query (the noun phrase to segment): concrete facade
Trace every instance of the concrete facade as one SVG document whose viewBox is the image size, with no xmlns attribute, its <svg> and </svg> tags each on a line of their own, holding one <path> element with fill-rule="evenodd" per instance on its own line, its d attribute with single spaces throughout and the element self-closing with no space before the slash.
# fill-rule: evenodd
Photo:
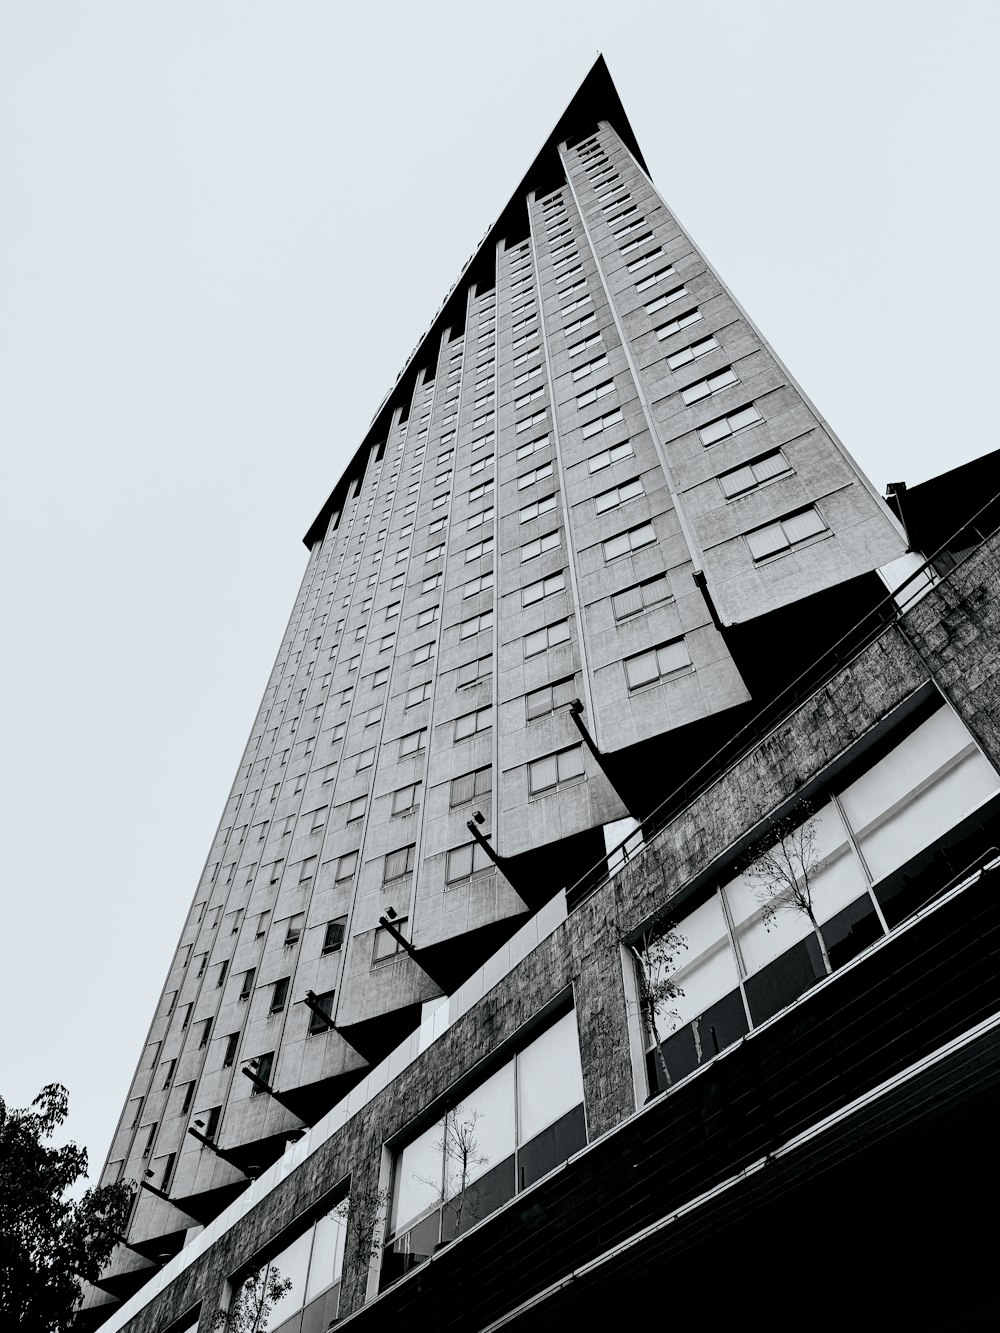
<svg viewBox="0 0 1000 1333">
<path fill-rule="evenodd" d="M 597 65 L 421 343 L 311 531 L 304 578 L 168 977 L 101 1179 L 148 1180 L 93 1310 L 102 1314 L 232 1201 L 420 1025 L 422 1010 L 461 984 L 548 900 L 592 868 L 605 851 L 605 828 L 638 812 L 622 773 L 644 788 L 644 814 L 765 703 L 737 631 L 788 611 L 806 628 L 802 661 L 862 615 L 876 570 L 904 552 L 901 528 L 662 201 L 648 176 L 603 64 Z M 602 890 L 417 1062 L 427 1083 L 392 1084 L 223 1242 L 136 1319 L 135 1327 L 164 1329 L 279 1230 L 350 1175 L 352 1199 L 367 1195 L 384 1145 L 412 1113 L 568 986 L 575 996 L 590 1141 L 635 1111 L 634 1055 L 627 1028 L 620 942 L 672 887 L 703 871 L 783 800 L 928 680 L 936 644 L 956 637 L 947 621 L 879 639 L 786 730 L 780 755 L 763 748 L 720 781 L 726 800 L 691 807 L 688 826 L 663 835 Z M 342 1308 L 357 1308 L 364 1286 L 349 1237 Z M 466 824 L 476 810 L 501 865 L 474 848 Z M 251 1060 L 261 1061 L 272 1096 L 241 1075 Z M 411 950 L 400 949 L 381 923 L 390 908 Z M 585 745 L 566 705 L 577 698 L 593 748 Z M 996 738 L 965 720 L 988 756 Z M 829 624 L 829 595 L 842 595 L 837 625 Z M 304 1003 L 312 991 L 331 1026 Z"/>
</svg>

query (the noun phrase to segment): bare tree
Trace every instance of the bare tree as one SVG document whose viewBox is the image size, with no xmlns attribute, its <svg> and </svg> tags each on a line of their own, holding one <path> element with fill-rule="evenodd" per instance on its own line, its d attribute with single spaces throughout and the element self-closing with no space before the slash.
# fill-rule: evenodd
<svg viewBox="0 0 1000 1333">
<path fill-rule="evenodd" d="M 470 1186 L 470 1175 L 475 1167 L 488 1165 L 489 1157 L 481 1152 L 476 1127 L 484 1113 L 476 1108 L 467 1113 L 460 1103 L 447 1113 L 442 1123 L 442 1138 L 432 1146 L 443 1155 L 443 1174 L 439 1181 L 418 1174 L 415 1178 L 437 1190 L 440 1203 L 451 1202 L 456 1211 L 456 1232 L 460 1234 L 463 1217 L 467 1209 L 478 1220 L 479 1193 Z"/>
<path fill-rule="evenodd" d="M 635 961 L 639 985 L 639 1007 L 648 1032 L 654 1041 L 657 1060 L 665 1083 L 669 1087 L 672 1081 L 663 1055 L 659 1021 L 661 1015 L 673 1020 L 673 1026 L 679 1021 L 678 1012 L 665 1009 L 672 1001 L 683 996 L 684 992 L 674 978 L 677 958 L 686 943 L 685 938 L 670 924 L 657 932 L 652 928 L 645 930 L 639 940 L 630 946 Z"/>
<path fill-rule="evenodd" d="M 755 897 L 762 905 L 762 916 L 766 929 L 771 929 L 779 912 L 788 911 L 805 916 L 812 926 L 818 941 L 826 974 L 831 974 L 833 970 L 825 941 L 815 914 L 814 889 L 820 862 L 816 850 L 816 819 L 809 806 L 804 806 L 769 830 L 767 841 L 770 845 L 757 856 L 745 873 Z"/>
<path fill-rule="evenodd" d="M 212 1330 L 225 1328 L 226 1333 L 267 1333 L 269 1319 L 274 1307 L 293 1286 L 291 1279 L 283 1278 L 278 1268 L 273 1263 L 267 1263 L 250 1275 L 243 1283 L 231 1302 L 228 1310 L 218 1310 L 209 1326 Z"/>
</svg>

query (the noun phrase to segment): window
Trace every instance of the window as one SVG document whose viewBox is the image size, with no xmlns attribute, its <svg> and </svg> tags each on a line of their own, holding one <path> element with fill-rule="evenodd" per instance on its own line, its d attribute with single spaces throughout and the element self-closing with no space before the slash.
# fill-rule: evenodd
<svg viewBox="0 0 1000 1333">
<path fill-rule="evenodd" d="M 393 934 L 379 926 L 375 933 L 373 948 L 373 965 L 395 957 L 404 950 Z M 395 929 L 406 939 L 407 917 L 397 917 L 393 922 Z"/>
<path fill-rule="evenodd" d="M 463 599 L 473 596 L 490 589 L 494 586 L 494 571 L 490 570 L 466 583 L 463 588 Z"/>
<path fill-rule="evenodd" d="M 389 1236 L 383 1257 L 380 1285 L 383 1289 L 426 1259 L 455 1233 L 457 1213 L 463 1214 L 463 1232 L 586 1145 L 582 1081 L 575 1014 L 567 1013 L 505 1063 L 462 1094 L 462 1101 L 414 1136 L 395 1157 Z M 458 1170 L 445 1149 L 468 1124 L 475 1124 L 479 1153 L 474 1166 Z M 466 1190 L 463 1209 L 458 1197 Z"/>
<path fill-rule="evenodd" d="M 460 639 L 464 640 L 492 627 L 494 616 L 493 607 L 478 615 L 460 622 Z"/>
<path fill-rule="evenodd" d="M 611 228 L 615 227 L 626 218 L 637 213 L 637 204 L 632 204 L 620 212 L 615 214 L 607 219 L 607 225 Z M 615 206 L 620 205 L 624 200 L 618 202 Z M 630 225 L 636 225 L 635 223 Z"/>
<path fill-rule="evenodd" d="M 652 314 L 683 298 L 688 297 L 689 293 L 685 287 L 679 286 L 655 298 L 644 305 L 646 313 Z"/>
<path fill-rule="evenodd" d="M 220 988 L 224 985 L 229 965 L 229 960 L 223 960 L 219 966 L 219 972 L 217 977 L 216 988 Z"/>
<path fill-rule="evenodd" d="M 492 768 L 483 767 L 452 779 L 450 790 L 450 807 L 454 808 L 490 794 L 492 790 Z"/>
<path fill-rule="evenodd" d="M 403 815 L 411 812 L 416 808 L 417 797 L 422 784 L 417 782 L 395 790 L 392 795 L 391 815 Z"/>
<path fill-rule="evenodd" d="M 425 555 L 425 563 L 432 561 L 443 555 L 446 546 L 442 543 L 430 548 Z"/>
<path fill-rule="evenodd" d="M 582 435 L 584 439 L 590 438 L 610 427 L 623 421 L 623 414 L 619 407 L 582 426 Z"/>
<path fill-rule="evenodd" d="M 226 1039 L 226 1046 L 223 1061 L 223 1068 L 231 1068 L 235 1061 L 239 1042 L 240 1033 L 236 1032 L 229 1035 Z M 190 1085 L 192 1089 L 194 1085 Z"/>
<path fill-rule="evenodd" d="M 565 589 L 565 571 L 560 571 L 554 574 L 526 585 L 522 589 L 522 607 L 527 607 L 547 597 Z"/>
<path fill-rule="evenodd" d="M 623 255 L 629 253 L 636 248 L 653 238 L 654 234 L 651 229 L 649 230 L 620 247 L 620 251 Z M 643 220 L 640 220 L 623 229 L 623 232 L 616 233 L 616 237 L 625 233 L 631 230 L 636 226 L 643 225 Z M 652 252 L 653 254 L 662 253 L 662 249 Z M 652 258 L 652 255 L 647 256 L 647 261 Z"/>
<path fill-rule="evenodd" d="M 388 882 L 412 873 L 415 861 L 415 845 L 412 844 L 388 853 L 385 857 L 383 875 L 383 883 Z"/>
<path fill-rule="evenodd" d="M 486 522 L 492 522 L 494 515 L 494 509 L 492 506 L 477 513 L 470 515 L 467 521 L 467 530 L 471 531 Z"/>
<path fill-rule="evenodd" d="M 204 1134 L 207 1139 L 214 1141 L 217 1135 L 222 1112 L 222 1105 L 211 1108 L 208 1112 Z"/>
<path fill-rule="evenodd" d="M 587 305 L 592 303 L 592 297 L 590 293 L 586 293 L 562 307 L 560 313 L 564 315 L 571 313 Z"/>
<path fill-rule="evenodd" d="M 525 636 L 524 641 L 524 653 L 525 657 L 531 656 L 568 641 L 571 637 L 568 620 L 563 620 L 544 627 Z"/>
<path fill-rule="evenodd" d="M 739 378 L 730 366 L 713 374 L 681 390 L 682 400 L 687 406 L 697 402 L 734 384 L 740 383 Z"/>
<path fill-rule="evenodd" d="M 376 724 L 381 720 L 383 712 L 382 706 L 380 705 L 367 711 L 365 715 L 364 726 L 368 726 Z"/>
<path fill-rule="evenodd" d="M 683 638 L 679 638 L 648 651 L 625 659 L 624 663 L 627 686 L 631 692 L 655 681 L 668 678 L 680 672 L 685 672 L 691 667 L 691 659 Z"/>
<path fill-rule="evenodd" d="M 492 709 L 489 705 L 459 717 L 455 721 L 454 738 L 456 742 L 467 738 L 475 734 L 489 729 L 492 725 Z"/>
<path fill-rule="evenodd" d="M 204 1049 L 208 1044 L 210 1039 L 213 1023 L 213 1019 L 209 1018 L 204 1020 L 201 1037 L 199 1043 L 199 1049 Z"/>
<path fill-rule="evenodd" d="M 323 955 L 342 950 L 346 929 L 347 919 L 344 915 L 327 923 L 322 950 Z"/>
<path fill-rule="evenodd" d="M 536 439 L 518 445 L 515 457 L 519 461 L 540 450 L 548 445 L 551 437 L 547 434 Z"/>
<path fill-rule="evenodd" d="M 427 728 L 421 728 L 401 737 L 399 745 L 399 754 L 400 758 L 415 754 L 423 750 L 426 746 Z"/>
<path fill-rule="evenodd" d="M 299 942 L 304 925 L 305 917 L 305 913 L 299 913 L 288 918 L 286 925 L 286 932 L 284 942 L 284 947 L 291 947 Z"/>
<path fill-rule="evenodd" d="M 719 475 L 718 479 L 723 492 L 727 499 L 752 489 L 776 477 L 787 475 L 793 471 L 779 450 L 765 455 L 747 464 Z"/>
<path fill-rule="evenodd" d="M 596 321 L 597 317 L 596 312 L 589 312 L 589 313 L 569 323 L 564 326 L 564 333 L 568 335 L 573 333 Z M 600 334 L 595 336 L 599 338 Z"/>
<path fill-rule="evenodd" d="M 521 564 L 549 550 L 560 547 L 560 534 L 557 530 L 548 533 L 525 544 L 521 549 Z"/>
<path fill-rule="evenodd" d="M 431 659 L 433 655 L 433 643 L 427 643 L 414 650 L 414 654 L 412 660 L 412 664 L 415 665 Z"/>
<path fill-rule="evenodd" d="M 270 1084 L 274 1060 L 274 1052 L 268 1052 L 249 1061 L 249 1066 L 252 1071 L 263 1083 Z M 258 1094 L 263 1090 L 255 1083 L 251 1083 L 251 1097 Z"/>
<path fill-rule="evenodd" d="M 613 380 L 607 380 L 589 389 L 577 396 L 576 403 L 578 409 L 588 406 L 601 398 L 615 392 L 615 385 Z"/>
<path fill-rule="evenodd" d="M 426 681 L 410 688 L 406 693 L 404 707 L 407 708 L 418 705 L 430 699 L 432 690 L 432 681 Z"/>
<path fill-rule="evenodd" d="M 544 395 L 546 390 L 543 384 L 534 388 L 525 394 L 515 398 L 514 403 L 515 410 L 521 409 Z"/>
<path fill-rule="evenodd" d="M 595 505 L 596 513 L 600 514 L 621 506 L 628 501 L 644 494 L 644 490 L 641 479 L 636 478 L 595 496 Z"/>
<path fill-rule="evenodd" d="M 521 508 L 519 512 L 519 523 L 524 523 L 535 519 L 540 516 L 554 511 L 556 507 L 556 499 L 555 494 L 550 494 Z"/>
<path fill-rule="evenodd" d="M 759 561 L 818 535 L 828 532 L 827 526 L 815 509 L 811 507 L 746 534 L 747 542 L 754 560 Z"/>
<path fill-rule="evenodd" d="M 595 371 L 608 365 L 608 358 L 606 354 L 602 354 L 584 363 L 572 371 L 572 380 L 577 381 L 587 377 Z"/>
<path fill-rule="evenodd" d="M 181 1107 L 181 1113 L 185 1114 L 190 1111 L 193 1101 L 196 1084 L 193 1080 L 185 1085 L 184 1094 Z"/>
<path fill-rule="evenodd" d="M 604 560 L 609 561 L 623 555 L 638 550 L 645 546 L 655 543 L 656 537 L 652 524 L 644 523 L 636 527 L 603 542 Z"/>
<path fill-rule="evenodd" d="M 726 438 L 763 420 L 762 415 L 755 406 L 751 404 L 701 427 L 698 432 L 704 446 L 710 446 Z"/>
<path fill-rule="evenodd" d="M 456 688 L 465 688 L 491 676 L 493 662 L 492 653 L 472 660 L 458 668 Z"/>
<path fill-rule="evenodd" d="M 147 1139 L 141 1155 L 143 1160 L 147 1160 L 149 1158 L 155 1139 L 158 1127 L 158 1122 L 153 1122 L 149 1127 Z"/>
<path fill-rule="evenodd" d="M 247 1000 L 252 991 L 255 974 L 255 969 L 250 969 L 243 974 L 241 990 L 240 989 L 239 1000 Z"/>
<path fill-rule="evenodd" d="M 274 1014 L 280 1012 L 285 1008 L 290 980 L 288 976 L 275 982 L 273 986 L 270 1005 L 270 1013 Z"/>
<path fill-rule="evenodd" d="M 531 692 L 525 696 L 526 720 L 530 721 L 549 714 L 557 708 L 570 703 L 574 696 L 574 677 L 570 676 Z"/>
<path fill-rule="evenodd" d="M 481 500 L 486 495 L 494 490 L 495 479 L 492 477 L 487 480 L 479 484 L 471 489 L 468 494 L 468 500 L 471 503 Z"/>
<path fill-rule="evenodd" d="M 448 851 L 446 859 L 446 884 L 452 884 L 458 881 L 468 879 L 473 875 L 493 868 L 493 863 L 488 855 L 478 842 L 472 842 Z"/>
<path fill-rule="evenodd" d="M 436 589 L 441 585 L 443 578 L 443 573 L 439 570 L 438 572 L 424 579 L 421 585 L 421 594 L 426 594 Z"/>
<path fill-rule="evenodd" d="M 590 335 L 578 342 L 568 347 L 567 352 L 568 356 L 572 358 L 591 348 L 601 344 L 602 340 L 602 334 L 598 332 Z"/>
<path fill-rule="evenodd" d="M 366 795 L 352 799 L 348 804 L 346 822 L 349 823 L 363 818 L 366 807 L 367 799 Z"/>
<path fill-rule="evenodd" d="M 714 350 L 720 350 L 720 345 L 714 336 L 710 335 L 667 357 L 667 363 L 670 369 L 675 370 L 705 355 Z"/>
<path fill-rule="evenodd" d="M 583 746 L 578 744 L 528 764 L 529 786 L 529 795 L 536 795 L 575 781 L 584 776 Z"/>
<path fill-rule="evenodd" d="M 316 857 L 310 857 L 303 860 L 299 865 L 300 872 L 298 883 L 300 886 L 311 882 L 315 874 L 318 858 Z"/>
<path fill-rule="evenodd" d="M 329 991 L 316 996 L 316 1003 L 318 1007 L 326 1017 L 332 1019 L 336 991 Z M 307 1031 L 309 1036 L 316 1035 L 329 1031 L 329 1024 L 318 1014 L 314 1010 L 310 1010 L 310 1018 Z"/>
<path fill-rule="evenodd" d="M 515 424 L 515 433 L 522 433 L 526 430 L 530 429 L 537 424 L 545 420 L 547 413 L 547 409 L 543 409 L 523 419 Z"/>
<path fill-rule="evenodd" d="M 588 461 L 588 469 L 591 474 L 604 469 L 614 463 L 633 456 L 633 449 L 631 441 L 624 441 L 623 443 L 616 445 L 593 456 Z"/>
<path fill-rule="evenodd" d="M 185 1030 L 189 1027 L 193 1007 L 193 1003 L 188 1003 L 183 1007 L 182 1014 L 181 1031 Z"/>
<path fill-rule="evenodd" d="M 672 596 L 666 575 L 660 575 L 612 595 L 613 614 L 618 622 L 653 607 L 669 601 Z"/>
<path fill-rule="evenodd" d="M 517 478 L 517 489 L 522 490 L 527 488 L 541 480 L 545 479 L 551 476 L 553 471 L 553 464 L 548 462 L 522 475 Z"/>
<path fill-rule="evenodd" d="M 634 260 L 626 265 L 627 270 L 630 274 L 639 271 L 647 266 L 664 253 L 661 246 Z M 673 272 L 671 265 L 660 271 L 653 277 L 659 277 Z M 632 247 L 623 247 L 627 250 Z M 641 289 L 637 285 L 637 290 Z"/>
<path fill-rule="evenodd" d="M 357 757 L 356 768 L 357 773 L 372 766 L 375 758 L 375 749 L 371 748 L 359 753 Z"/>
<path fill-rule="evenodd" d="M 359 853 L 357 849 L 339 857 L 336 863 L 334 878 L 335 883 L 343 882 L 352 879 L 357 869 Z"/>
<path fill-rule="evenodd" d="M 613 193 L 616 197 L 602 206 L 601 212 L 608 212 L 619 207 L 624 202 L 631 197 L 631 193 L 619 193 L 626 188 L 621 184 Z"/>
</svg>

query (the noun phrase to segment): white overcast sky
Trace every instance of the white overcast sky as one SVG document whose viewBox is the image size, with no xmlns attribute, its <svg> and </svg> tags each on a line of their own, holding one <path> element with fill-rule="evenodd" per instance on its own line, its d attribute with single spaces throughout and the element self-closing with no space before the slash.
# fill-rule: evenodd
<svg viewBox="0 0 1000 1333">
<path fill-rule="evenodd" d="M 5 0 L 0 5 L 0 436 L 4 453 L 3 846 L 0 1095 L 22 1106 L 49 1080 L 70 1087 L 70 1133 L 90 1149 L 93 1177 L 103 1161 L 171 956 L 305 566 L 301 538 L 420 334 L 595 58 L 603 50 L 655 180 L 670 204 L 874 482 L 917 481 L 996 448 L 998 221 L 997 1 L 631 3 L 627 0 L 511 0 L 507 3 L 154 0 Z"/>
</svg>

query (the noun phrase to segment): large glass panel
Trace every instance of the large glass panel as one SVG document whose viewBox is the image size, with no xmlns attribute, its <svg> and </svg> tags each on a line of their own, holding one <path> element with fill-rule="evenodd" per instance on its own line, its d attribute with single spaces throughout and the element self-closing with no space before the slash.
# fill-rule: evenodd
<svg viewBox="0 0 1000 1333">
<path fill-rule="evenodd" d="M 518 1191 L 524 1189 L 586 1146 L 586 1132 L 583 1105 L 578 1105 L 557 1120 L 519 1149 L 518 1157 Z"/>
<path fill-rule="evenodd" d="M 518 1136 L 520 1143 L 525 1143 L 577 1105 L 583 1102 L 583 1089 L 575 1011 L 571 1011 L 541 1035 L 517 1056 L 519 1105 Z"/>
<path fill-rule="evenodd" d="M 445 1171 L 447 1199 L 453 1196 L 462 1188 L 463 1180 L 467 1187 L 514 1152 L 514 1064 L 510 1062 L 464 1098 L 449 1114 Z"/>
<path fill-rule="evenodd" d="M 980 755 L 962 722 L 949 708 L 942 708 L 915 730 L 886 757 L 848 787 L 840 798 L 873 876 L 877 880 L 899 866 L 940 837 L 1000 787 L 997 771 Z"/>
<path fill-rule="evenodd" d="M 683 993 L 663 1005 L 657 1012 L 657 1026 L 661 1040 L 703 1012 L 712 1004 L 738 986 L 738 973 L 726 926 L 719 895 L 715 893 L 710 899 L 685 917 L 679 926 L 678 933 L 683 941 L 674 952 L 675 963 L 674 978 Z"/>
<path fill-rule="evenodd" d="M 306 1291 L 306 1300 L 310 1300 L 341 1277 L 347 1225 L 345 1207 L 341 1207 L 318 1221 L 315 1227 L 315 1235 Z"/>
<path fill-rule="evenodd" d="M 279 1271 L 281 1277 L 292 1281 L 291 1289 L 274 1304 L 270 1318 L 271 1325 L 275 1328 L 301 1308 L 305 1302 L 310 1253 L 313 1239 L 312 1228 L 302 1235 L 271 1260 L 271 1266 Z"/>
<path fill-rule="evenodd" d="M 429 1208 L 440 1202 L 443 1179 L 443 1158 L 441 1145 L 444 1132 L 443 1120 L 431 1126 L 404 1148 L 397 1161 L 394 1175 L 392 1221 L 392 1231 L 398 1233 Z"/>
<path fill-rule="evenodd" d="M 812 933 L 812 928 L 807 916 L 792 909 L 769 911 L 769 899 L 773 897 L 746 871 L 724 887 L 746 972 L 751 974 L 766 966 L 791 947 Z"/>
</svg>

